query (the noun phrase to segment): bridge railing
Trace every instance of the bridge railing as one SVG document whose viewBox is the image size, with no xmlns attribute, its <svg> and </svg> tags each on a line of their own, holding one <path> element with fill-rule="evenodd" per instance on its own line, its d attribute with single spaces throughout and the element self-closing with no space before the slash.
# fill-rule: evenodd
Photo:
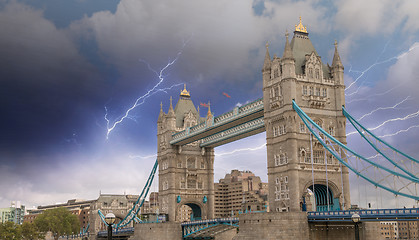
<svg viewBox="0 0 419 240">
<path fill-rule="evenodd" d="M 225 113 L 218 116 L 214 117 L 214 121 L 212 126 L 208 126 L 206 122 L 201 123 L 174 134 L 172 136 L 172 141 L 170 142 L 175 142 L 188 136 L 198 134 L 204 131 L 209 127 L 213 127 L 224 123 L 233 120 L 231 119 L 239 118 L 255 111 L 259 111 L 259 110 L 263 109 L 263 100 L 264 99 L 260 98 L 256 100 L 242 106 L 234 108 L 233 110 Z"/>
<path fill-rule="evenodd" d="M 356 210 L 333 211 L 317 212 L 308 212 L 308 220 L 311 221 L 351 221 L 351 216 L 354 214 L 360 214 L 361 220 L 376 221 L 399 221 L 414 220 L 419 221 L 419 208 L 404 208 L 402 209 L 378 209 Z"/>
</svg>

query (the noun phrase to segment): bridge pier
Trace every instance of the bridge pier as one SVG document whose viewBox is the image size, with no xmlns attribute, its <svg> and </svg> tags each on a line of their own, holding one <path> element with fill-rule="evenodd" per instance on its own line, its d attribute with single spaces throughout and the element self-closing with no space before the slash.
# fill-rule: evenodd
<svg viewBox="0 0 419 240">
<path fill-rule="evenodd" d="M 327 222 L 325 223 L 309 223 L 310 235 L 310 240 L 323 240 L 346 239 L 351 240 L 355 239 L 355 233 L 354 224 L 350 222 Z M 382 239 L 379 222 L 362 222 L 359 224 L 360 232 L 360 240 L 377 240 Z"/>
<path fill-rule="evenodd" d="M 309 239 L 309 234 L 307 216 L 305 212 L 267 212 L 265 213 L 253 213 L 241 214 L 239 217 L 239 224 L 240 228 L 238 235 L 232 239 L 235 240 L 252 240 L 256 239 L 261 240 L 274 240 L 305 239 Z"/>
<path fill-rule="evenodd" d="M 135 224 L 134 235 L 129 238 L 129 240 L 148 240 L 152 239 L 165 240 L 182 240 L 182 229 L 180 223 L 170 222 L 165 222 L 163 223 L 147 223 Z"/>
</svg>

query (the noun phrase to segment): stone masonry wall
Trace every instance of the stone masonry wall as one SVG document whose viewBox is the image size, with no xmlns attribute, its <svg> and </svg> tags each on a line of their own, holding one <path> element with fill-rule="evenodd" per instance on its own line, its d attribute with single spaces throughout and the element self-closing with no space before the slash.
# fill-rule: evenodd
<svg viewBox="0 0 419 240">
<path fill-rule="evenodd" d="M 135 225 L 135 234 L 128 240 L 148 240 L 152 239 L 165 240 L 182 240 L 182 229 L 180 223 L 169 222 L 164 223 L 144 223 Z"/>
<path fill-rule="evenodd" d="M 232 239 L 234 240 L 284 240 L 309 239 L 309 234 L 307 216 L 305 212 L 269 212 L 267 213 L 254 213 L 242 214 L 239 216 L 240 228 L 238 235 Z"/>
</svg>

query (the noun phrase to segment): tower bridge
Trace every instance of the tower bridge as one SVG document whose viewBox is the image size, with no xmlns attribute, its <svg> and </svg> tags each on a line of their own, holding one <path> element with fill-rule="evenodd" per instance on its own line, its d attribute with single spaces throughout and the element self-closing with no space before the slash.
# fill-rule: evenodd
<svg viewBox="0 0 419 240">
<path fill-rule="evenodd" d="M 235 239 L 280 239 L 280 234 L 285 239 L 290 236 L 299 236 L 303 239 L 314 239 L 308 232 L 308 222 L 325 221 L 346 222 L 351 204 L 349 185 L 349 170 L 378 187 L 396 194 L 419 200 L 417 192 L 418 173 L 401 167 L 394 160 L 391 166 L 381 165 L 363 157 L 346 147 L 346 116 L 351 117 L 342 107 L 345 103 L 344 68 L 339 55 L 336 41 L 331 65 L 324 63 L 309 39 L 307 29 L 303 26 L 300 18 L 290 42 L 288 31 L 285 35 L 286 40 L 282 57 L 275 56 L 271 58 L 267 43 L 262 73 L 263 89 L 263 98 L 259 99 L 215 117 L 209 106 L 205 117 L 201 117 L 200 110 L 195 107 L 190 92 L 184 87 L 174 108 L 171 97 L 168 113 L 164 113 L 162 104 L 157 123 L 157 156 L 159 180 L 159 201 L 160 213 L 168 215 L 168 220 L 173 224 L 180 221 L 180 208 L 185 205 L 191 207 L 193 219 L 199 222 L 184 223 L 182 231 L 180 225 L 171 225 L 158 231 L 167 233 L 168 229 L 177 229 L 190 239 L 201 229 L 206 229 L 211 225 L 228 224 L 228 220 L 214 220 L 214 148 L 221 145 L 265 131 L 266 135 L 269 213 L 250 215 L 245 214 L 233 223 L 245 227 Z M 350 157 L 367 162 L 375 168 L 409 182 L 401 188 L 395 189 L 370 176 L 368 170 L 355 168 Z M 405 214 L 403 219 L 419 219 L 419 213 L 412 210 Z M 403 211 L 398 211 L 394 214 L 374 215 L 376 220 L 383 216 L 394 220 Z M 364 138 L 366 130 L 350 121 Z M 407 155 L 403 155 L 416 167 L 419 162 Z M 328 212 L 325 214 L 305 213 L 305 211 L 318 212 Z M 416 187 L 416 194 L 411 189 L 405 190 L 412 186 Z M 378 141 L 383 141 L 368 133 Z M 267 226 L 258 226 L 263 222 Z M 271 235 L 265 232 L 274 231 Z M 224 229 L 218 225 L 217 229 Z"/>
</svg>

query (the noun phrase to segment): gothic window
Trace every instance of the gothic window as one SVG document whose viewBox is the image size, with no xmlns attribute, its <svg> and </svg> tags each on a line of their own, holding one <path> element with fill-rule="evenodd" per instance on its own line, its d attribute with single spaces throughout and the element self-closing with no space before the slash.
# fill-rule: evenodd
<svg viewBox="0 0 419 240">
<path fill-rule="evenodd" d="M 309 70 L 309 77 L 312 78 L 313 76 L 313 68 L 310 67 Z"/>
<path fill-rule="evenodd" d="M 167 186 L 169 186 L 167 181 L 164 181 L 163 184 L 163 190 L 167 190 L 169 187 Z"/>
<path fill-rule="evenodd" d="M 182 161 L 180 160 L 177 161 L 177 166 L 178 168 L 182 168 Z"/>
<path fill-rule="evenodd" d="M 320 96 L 320 88 L 316 88 L 315 96 L 316 94 L 316 96 Z"/>
<path fill-rule="evenodd" d="M 187 188 L 186 187 L 185 180 L 183 176 L 180 183 L 180 188 L 183 189 Z"/>
<path fill-rule="evenodd" d="M 285 125 L 281 125 L 279 128 L 279 135 L 282 135 L 286 133 Z"/>
<path fill-rule="evenodd" d="M 305 155 L 305 162 L 307 163 L 311 163 L 311 153 L 309 152 L 308 151 Z"/>
<path fill-rule="evenodd" d="M 279 96 L 279 87 L 274 87 L 274 93 L 275 97 Z"/>
<path fill-rule="evenodd" d="M 306 128 L 304 123 L 300 123 L 300 133 L 305 133 L 306 132 Z"/>
<path fill-rule="evenodd" d="M 307 86 L 303 86 L 303 90 L 302 94 L 305 95 L 307 95 Z"/>
<path fill-rule="evenodd" d="M 324 163 L 324 151 L 322 150 L 314 150 L 313 153 L 314 154 L 313 157 L 314 163 Z"/>
<path fill-rule="evenodd" d="M 187 168 L 190 169 L 194 169 L 196 168 L 195 163 L 195 159 L 193 158 L 189 158 L 187 161 Z"/>
<path fill-rule="evenodd" d="M 329 155 L 327 159 L 327 164 L 333 164 L 333 156 L 331 155 Z"/>
<path fill-rule="evenodd" d="M 279 136 L 279 126 L 273 126 L 273 135 L 274 137 Z"/>
<path fill-rule="evenodd" d="M 187 185 L 188 189 L 195 189 L 196 187 L 196 180 L 192 178 L 189 178 L 187 182 Z"/>
<path fill-rule="evenodd" d="M 334 136 L 334 128 L 335 127 L 331 126 L 329 128 L 329 134 L 332 136 Z"/>
<path fill-rule="evenodd" d="M 316 69 L 315 72 L 316 79 L 319 79 L 320 78 L 320 74 L 319 69 Z"/>
<path fill-rule="evenodd" d="M 321 129 L 322 127 L 322 120 L 319 119 L 314 122 L 317 124 Z"/>
<path fill-rule="evenodd" d="M 198 181 L 198 189 L 202 189 L 203 188 L 203 184 L 202 181 Z"/>
<path fill-rule="evenodd" d="M 327 97 L 327 90 L 328 89 L 324 88 L 322 90 L 322 95 L 323 97 Z"/>
<path fill-rule="evenodd" d="M 275 166 L 279 166 L 280 164 L 280 158 L 279 154 L 275 154 L 274 156 Z"/>
<path fill-rule="evenodd" d="M 287 158 L 286 154 L 281 154 L 280 157 L 280 165 L 288 164 L 287 163 Z"/>
<path fill-rule="evenodd" d="M 309 94 L 310 96 L 314 95 L 314 87 L 309 87 Z"/>
<path fill-rule="evenodd" d="M 200 165 L 201 169 L 203 169 L 205 168 L 205 164 L 204 160 L 201 160 L 201 165 L 200 163 L 201 167 Z"/>
<path fill-rule="evenodd" d="M 276 181 L 276 184 L 279 184 L 279 178 L 277 176 L 275 183 Z"/>
<path fill-rule="evenodd" d="M 278 69 L 275 69 L 274 72 L 274 78 L 278 77 L 279 75 Z"/>
<path fill-rule="evenodd" d="M 162 164 L 162 170 L 164 170 L 168 169 L 168 162 L 167 161 L 163 161 Z"/>
</svg>

